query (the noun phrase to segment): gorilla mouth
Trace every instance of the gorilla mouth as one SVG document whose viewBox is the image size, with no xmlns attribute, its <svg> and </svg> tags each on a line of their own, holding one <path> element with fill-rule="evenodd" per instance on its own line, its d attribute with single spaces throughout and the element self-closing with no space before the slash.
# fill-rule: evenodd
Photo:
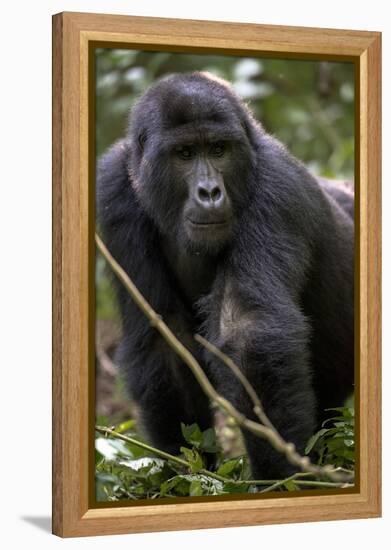
<svg viewBox="0 0 391 550">
<path fill-rule="evenodd" d="M 211 221 L 196 221 L 189 218 L 186 219 L 190 222 L 190 224 L 198 228 L 207 228 L 213 226 L 213 227 L 224 226 L 228 223 L 228 220 L 224 219 L 225 220 Z"/>
</svg>

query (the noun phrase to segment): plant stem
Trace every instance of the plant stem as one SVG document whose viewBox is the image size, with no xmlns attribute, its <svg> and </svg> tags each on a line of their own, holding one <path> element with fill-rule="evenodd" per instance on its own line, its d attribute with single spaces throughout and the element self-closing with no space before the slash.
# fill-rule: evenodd
<svg viewBox="0 0 391 550">
<path fill-rule="evenodd" d="M 268 487 L 267 488 L 260 491 L 262 493 L 270 492 L 279 487 L 290 481 L 297 480 L 299 476 L 303 476 L 310 475 L 312 474 L 304 473 L 296 473 L 282 480 L 278 480 Z M 332 485 L 336 485 L 333 482 Z M 320 482 L 315 482 L 318 483 Z"/>
</svg>

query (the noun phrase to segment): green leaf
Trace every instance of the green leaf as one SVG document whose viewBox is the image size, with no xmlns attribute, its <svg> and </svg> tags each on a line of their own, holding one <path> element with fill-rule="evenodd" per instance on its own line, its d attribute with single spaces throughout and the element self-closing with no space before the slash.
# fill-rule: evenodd
<svg viewBox="0 0 391 550">
<path fill-rule="evenodd" d="M 107 473 L 99 473 L 97 474 L 96 475 L 96 479 L 100 482 L 104 484 L 105 483 L 114 483 L 118 482 L 118 478 L 115 475 Z"/>
<path fill-rule="evenodd" d="M 116 425 L 115 432 L 119 433 L 123 433 L 128 432 L 134 429 L 136 424 L 135 420 L 134 419 L 130 419 L 128 420 L 123 422 L 117 426 Z"/>
<path fill-rule="evenodd" d="M 227 461 L 220 465 L 217 471 L 217 474 L 226 477 L 230 476 L 235 470 L 242 467 L 242 457 L 237 458 L 233 459 Z"/>
<path fill-rule="evenodd" d="M 181 423 L 181 428 L 182 434 L 187 443 L 199 449 L 202 439 L 202 432 L 197 424 L 187 425 Z"/>
<path fill-rule="evenodd" d="M 190 483 L 190 485 L 189 492 L 190 496 L 201 496 L 203 493 L 201 480 L 195 480 Z"/>
<path fill-rule="evenodd" d="M 193 478 L 190 476 L 182 475 L 178 475 L 168 480 L 161 485 L 160 492 L 163 497 L 168 494 L 172 494 L 182 496 L 189 496 L 190 485 Z"/>
<path fill-rule="evenodd" d="M 113 460 L 119 455 L 133 458 L 133 455 L 127 446 L 124 441 L 102 437 L 97 437 L 95 441 L 95 447 L 98 452 L 103 455 L 106 460 Z"/>
<path fill-rule="evenodd" d="M 326 409 L 326 411 L 335 411 L 339 413 L 340 413 L 340 415 L 329 418 L 324 422 L 337 421 L 341 421 L 352 426 L 354 425 L 354 408 L 350 407 L 341 407 L 337 408 L 334 408 Z"/>
<path fill-rule="evenodd" d="M 143 476 L 156 474 L 162 470 L 165 464 L 165 460 L 158 458 L 143 457 L 138 459 L 130 460 L 121 460 L 117 462 L 121 465 L 125 466 L 130 469 L 136 474 Z"/>
<path fill-rule="evenodd" d="M 251 487 L 247 484 L 241 483 L 242 484 L 236 483 L 229 483 L 229 482 L 224 484 L 224 492 L 227 493 L 233 494 L 238 493 L 248 493 L 250 488 Z"/>
<path fill-rule="evenodd" d="M 181 476 L 176 476 L 162 483 L 160 488 L 162 496 L 167 494 L 181 482 Z"/>
<path fill-rule="evenodd" d="M 200 447 L 202 451 L 210 453 L 214 453 L 218 452 L 219 448 L 217 443 L 216 434 L 214 428 L 210 428 L 202 432 L 201 442 Z"/>
<path fill-rule="evenodd" d="M 184 454 L 186 459 L 190 464 L 191 471 L 192 473 L 196 473 L 203 468 L 203 463 L 201 455 L 194 449 L 189 449 L 185 447 L 181 447 L 180 449 L 183 454 Z"/>
<path fill-rule="evenodd" d="M 282 485 L 289 491 L 296 491 L 298 488 L 294 480 L 288 480 Z"/>
<path fill-rule="evenodd" d="M 318 441 L 328 430 L 324 428 L 314 434 L 309 440 L 305 449 L 305 454 L 309 454 L 312 450 Z"/>
<path fill-rule="evenodd" d="M 329 423 L 333 422 L 336 426 L 342 426 L 346 424 L 346 420 L 344 416 L 335 416 L 337 417 L 332 417 L 325 420 L 322 424 L 322 426 L 324 426 Z"/>
<path fill-rule="evenodd" d="M 105 462 L 105 458 L 103 454 L 101 453 L 96 449 L 95 452 L 95 462 L 96 468 L 97 468 Z"/>
</svg>

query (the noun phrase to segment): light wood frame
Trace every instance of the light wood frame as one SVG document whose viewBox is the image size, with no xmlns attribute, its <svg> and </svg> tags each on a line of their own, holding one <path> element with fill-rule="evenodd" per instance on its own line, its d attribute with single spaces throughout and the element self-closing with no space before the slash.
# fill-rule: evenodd
<svg viewBox="0 0 391 550">
<path fill-rule="evenodd" d="M 163 19 L 74 13 L 63 13 L 53 16 L 53 445 L 53 533 L 63 537 L 184 529 L 191 529 L 352 518 L 377 517 L 381 512 L 380 371 L 381 229 L 381 125 L 380 120 L 381 98 L 381 33 Z M 91 288 L 90 266 L 91 196 L 89 149 L 90 102 L 88 82 L 89 68 L 89 45 L 96 42 L 127 43 L 144 50 L 146 45 L 159 49 L 194 47 L 212 51 L 305 58 L 351 59 L 356 65 L 356 95 L 357 109 L 356 126 L 356 212 L 356 279 L 359 295 L 356 301 L 356 341 L 358 383 L 356 387 L 356 403 L 359 407 L 358 439 L 359 453 L 357 491 L 349 493 L 278 497 L 258 499 L 196 502 L 96 508 L 90 507 L 89 443 L 90 439 L 89 406 L 91 400 L 90 365 L 93 346 L 89 303 Z"/>
</svg>

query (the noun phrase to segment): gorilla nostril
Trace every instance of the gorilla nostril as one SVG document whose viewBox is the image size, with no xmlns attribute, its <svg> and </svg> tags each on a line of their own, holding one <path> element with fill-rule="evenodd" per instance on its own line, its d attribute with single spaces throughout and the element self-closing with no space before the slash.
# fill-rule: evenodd
<svg viewBox="0 0 391 550">
<path fill-rule="evenodd" d="M 213 202 L 217 202 L 220 198 L 222 194 L 220 188 L 216 187 L 212 190 L 211 194 L 211 198 Z"/>
<path fill-rule="evenodd" d="M 198 196 L 200 200 L 204 202 L 208 202 L 210 199 L 210 195 L 208 191 L 205 188 L 201 187 L 199 188 L 198 189 Z"/>
</svg>

